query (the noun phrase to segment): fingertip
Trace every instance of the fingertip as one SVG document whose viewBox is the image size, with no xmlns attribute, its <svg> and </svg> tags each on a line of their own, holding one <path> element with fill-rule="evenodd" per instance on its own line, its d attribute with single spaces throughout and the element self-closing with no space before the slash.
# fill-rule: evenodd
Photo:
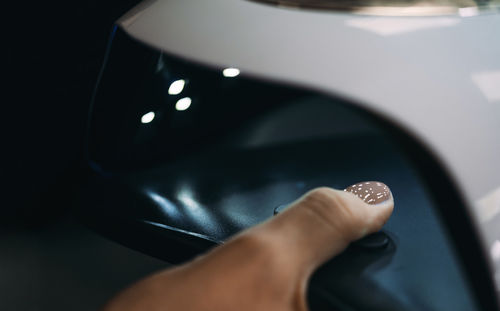
<svg viewBox="0 0 500 311">
<path fill-rule="evenodd" d="M 363 236 L 367 234 L 375 232 L 381 229 L 390 218 L 394 209 L 394 198 L 391 190 L 385 183 L 378 181 L 364 181 L 352 185 L 344 189 L 344 191 L 353 195 L 362 201 L 367 205 L 368 216 L 368 229 Z"/>
<path fill-rule="evenodd" d="M 368 204 L 373 205 L 377 205 L 393 199 L 392 193 L 389 187 L 384 183 L 377 181 L 364 181 L 351 185 L 344 189 L 345 192 L 349 192 L 355 195 Z"/>
<path fill-rule="evenodd" d="M 394 200 L 389 189 L 385 184 L 378 182 L 362 182 L 349 187 L 344 190 L 338 190 L 324 187 L 313 189 L 294 202 L 281 208 L 276 208 L 275 212 L 280 215 L 263 224 L 260 229 L 265 230 L 266 236 L 272 235 L 272 240 L 277 241 L 281 250 L 291 255 L 299 267 L 305 262 L 308 267 L 313 268 L 340 252 L 352 242 L 369 234 L 380 230 L 390 217 L 394 207 Z M 362 197 L 359 188 L 364 191 Z"/>
</svg>

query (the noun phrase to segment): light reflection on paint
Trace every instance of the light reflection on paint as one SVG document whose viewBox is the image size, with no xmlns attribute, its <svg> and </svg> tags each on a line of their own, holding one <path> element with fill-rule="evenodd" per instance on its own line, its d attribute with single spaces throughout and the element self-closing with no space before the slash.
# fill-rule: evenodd
<svg viewBox="0 0 500 311">
<path fill-rule="evenodd" d="M 214 219 L 212 214 L 201 204 L 196 200 L 193 193 L 190 188 L 186 187 L 181 188 L 176 197 L 182 203 L 183 207 L 182 213 L 191 219 L 195 219 L 197 223 L 201 223 L 205 229 L 211 228 L 211 229 L 219 227 L 217 223 Z"/>
<path fill-rule="evenodd" d="M 182 79 L 172 82 L 168 90 L 168 94 L 171 95 L 176 95 L 180 94 L 183 90 L 185 86 L 186 81 Z"/>
<path fill-rule="evenodd" d="M 460 16 L 464 17 L 468 17 L 475 16 L 479 14 L 479 9 L 476 7 L 467 7 L 463 8 L 459 8 L 458 12 Z"/>
<path fill-rule="evenodd" d="M 191 98 L 187 97 L 184 98 L 180 99 L 179 99 L 176 104 L 175 106 L 176 110 L 181 111 L 187 110 L 191 105 L 192 101 Z"/>
<path fill-rule="evenodd" d="M 488 101 L 493 102 L 500 102 L 500 70 L 496 70 L 490 71 L 479 72 L 472 74 L 472 80 L 484 95 Z"/>
<path fill-rule="evenodd" d="M 153 112 L 149 112 L 145 114 L 141 117 L 141 121 L 144 125 L 145 124 L 152 122 L 155 117 L 155 113 Z"/>
<path fill-rule="evenodd" d="M 491 252 L 491 256 L 495 262 L 500 260 L 500 241 L 498 240 L 496 240 L 491 247 L 490 252 Z"/>
<path fill-rule="evenodd" d="M 153 200 L 161 209 L 164 213 L 170 217 L 178 219 L 182 215 L 180 215 L 177 207 L 170 201 L 164 197 L 152 191 L 146 191 L 147 196 Z"/>
<path fill-rule="evenodd" d="M 189 192 L 185 190 L 180 193 L 179 192 L 178 198 L 183 204 L 193 210 L 196 210 L 201 209 L 200 204 L 192 198 L 192 194 Z"/>
<path fill-rule="evenodd" d="M 488 193 L 488 194 L 476 202 L 479 216 L 479 220 L 483 223 L 493 220 L 496 216 L 500 215 L 500 187 Z"/>
<path fill-rule="evenodd" d="M 346 21 L 346 25 L 350 27 L 356 28 L 374 33 L 378 35 L 385 36 L 397 35 L 412 32 L 423 30 L 455 26 L 461 22 L 459 18 L 444 17 L 438 18 L 410 18 L 412 19 L 404 18 L 378 17 L 364 17 L 362 18 L 351 18 Z"/>
<path fill-rule="evenodd" d="M 240 70 L 236 68 L 230 67 L 232 68 L 227 68 L 223 70 L 223 73 L 224 77 L 235 77 L 239 75 L 240 74 Z"/>
</svg>

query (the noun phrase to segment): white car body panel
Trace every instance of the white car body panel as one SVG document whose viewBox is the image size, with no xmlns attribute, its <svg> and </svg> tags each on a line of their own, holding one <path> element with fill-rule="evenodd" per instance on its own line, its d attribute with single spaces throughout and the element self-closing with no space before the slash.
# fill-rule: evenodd
<svg viewBox="0 0 500 311">
<path fill-rule="evenodd" d="M 325 11 L 284 8 L 241 0 L 160 0 L 145 2 L 117 22 L 128 34 L 145 43 L 172 54 L 216 68 L 237 67 L 243 74 L 292 84 L 347 98 L 365 108 L 392 120 L 421 140 L 436 154 L 462 191 L 483 239 L 484 246 L 491 250 L 492 261 L 497 260 L 497 276 L 500 265 L 500 85 L 500 15 L 492 13 L 476 15 L 477 11 L 463 11 L 463 16 L 400 17 L 367 16 Z"/>
</svg>

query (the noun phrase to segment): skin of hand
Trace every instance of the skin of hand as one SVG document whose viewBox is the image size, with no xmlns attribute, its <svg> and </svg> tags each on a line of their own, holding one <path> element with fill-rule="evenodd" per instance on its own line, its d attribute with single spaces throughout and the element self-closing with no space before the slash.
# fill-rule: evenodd
<svg viewBox="0 0 500 311">
<path fill-rule="evenodd" d="M 103 311 L 129 311 L 146 310 L 150 311 L 171 310 L 216 310 L 220 311 L 249 310 L 307 310 L 306 291 L 309 278 L 316 268 L 345 249 L 349 243 L 381 229 L 391 215 L 394 205 L 392 195 L 384 202 L 374 205 L 369 205 L 353 193 L 329 188 L 317 188 L 305 194 L 279 215 L 234 237 L 222 245 L 188 263 L 156 273 L 142 280 L 120 293 L 105 306 Z"/>
</svg>

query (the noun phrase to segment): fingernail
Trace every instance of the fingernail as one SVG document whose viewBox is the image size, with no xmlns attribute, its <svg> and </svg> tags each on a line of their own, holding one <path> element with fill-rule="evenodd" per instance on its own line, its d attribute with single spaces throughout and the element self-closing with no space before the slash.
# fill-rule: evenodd
<svg viewBox="0 0 500 311">
<path fill-rule="evenodd" d="M 353 193 L 364 201 L 365 203 L 373 205 L 383 203 L 388 200 L 392 198 L 391 192 L 388 186 L 383 183 L 375 181 L 370 181 L 366 182 L 361 182 L 350 186 L 344 189 L 344 191 Z"/>
</svg>

